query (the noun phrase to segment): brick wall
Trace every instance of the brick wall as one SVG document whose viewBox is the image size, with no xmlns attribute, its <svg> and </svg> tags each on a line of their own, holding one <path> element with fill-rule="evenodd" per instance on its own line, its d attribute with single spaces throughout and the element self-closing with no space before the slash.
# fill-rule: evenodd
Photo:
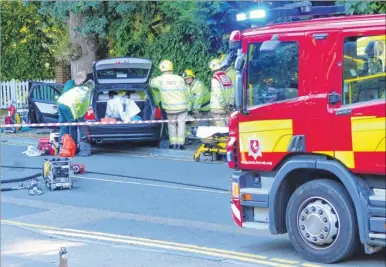
<svg viewBox="0 0 386 267">
<path fill-rule="evenodd" d="M 62 83 L 62 84 L 66 82 L 70 79 L 71 79 L 70 69 L 69 65 L 63 62 L 60 63 L 59 62 L 55 68 L 55 75 L 56 83 Z"/>
</svg>

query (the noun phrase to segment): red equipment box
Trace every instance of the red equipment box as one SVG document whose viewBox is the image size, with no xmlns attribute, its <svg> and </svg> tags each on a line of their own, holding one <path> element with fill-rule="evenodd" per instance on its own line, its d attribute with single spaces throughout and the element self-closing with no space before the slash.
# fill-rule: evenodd
<svg viewBox="0 0 386 267">
<path fill-rule="evenodd" d="M 54 155 L 56 154 L 56 150 L 52 143 L 50 143 L 50 139 L 48 138 L 40 138 L 38 148 L 40 152 L 42 152 L 43 155 Z"/>
</svg>

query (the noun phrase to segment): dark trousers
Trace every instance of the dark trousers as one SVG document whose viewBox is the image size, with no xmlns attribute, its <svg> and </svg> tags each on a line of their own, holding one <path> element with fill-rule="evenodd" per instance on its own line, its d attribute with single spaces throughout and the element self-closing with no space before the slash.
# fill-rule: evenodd
<svg viewBox="0 0 386 267">
<path fill-rule="evenodd" d="M 63 123 L 70 122 L 68 123 L 77 122 L 77 120 L 75 120 L 69 107 L 65 105 L 59 103 L 58 107 L 59 123 Z M 62 137 L 66 134 L 70 134 L 74 141 L 76 145 L 77 143 L 77 126 L 71 126 L 73 127 L 65 126 L 61 126 L 60 128 L 59 141 L 62 142 Z"/>
</svg>

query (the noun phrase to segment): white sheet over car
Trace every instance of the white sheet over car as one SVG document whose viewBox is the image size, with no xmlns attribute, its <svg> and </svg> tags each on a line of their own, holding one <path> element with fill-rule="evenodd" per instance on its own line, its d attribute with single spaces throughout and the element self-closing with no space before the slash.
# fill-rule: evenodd
<svg viewBox="0 0 386 267">
<path fill-rule="evenodd" d="M 207 138 L 212 136 L 217 133 L 228 133 L 229 131 L 228 127 L 207 126 L 206 126 L 201 126 L 197 128 L 196 138 Z"/>
</svg>

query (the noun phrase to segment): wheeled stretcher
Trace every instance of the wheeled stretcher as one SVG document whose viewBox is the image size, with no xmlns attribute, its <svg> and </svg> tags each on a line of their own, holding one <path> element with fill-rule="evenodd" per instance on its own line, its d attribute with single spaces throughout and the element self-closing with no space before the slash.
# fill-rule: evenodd
<svg viewBox="0 0 386 267">
<path fill-rule="evenodd" d="M 210 127 L 204 126 L 206 127 L 198 127 L 196 135 L 196 138 L 200 139 L 201 143 L 200 147 L 196 151 L 193 158 L 197 163 L 200 159 L 201 153 L 205 156 L 212 156 L 212 161 L 217 159 L 217 155 L 226 155 L 226 144 L 228 140 L 229 134 L 228 127 L 220 127 L 208 126 Z"/>
</svg>

